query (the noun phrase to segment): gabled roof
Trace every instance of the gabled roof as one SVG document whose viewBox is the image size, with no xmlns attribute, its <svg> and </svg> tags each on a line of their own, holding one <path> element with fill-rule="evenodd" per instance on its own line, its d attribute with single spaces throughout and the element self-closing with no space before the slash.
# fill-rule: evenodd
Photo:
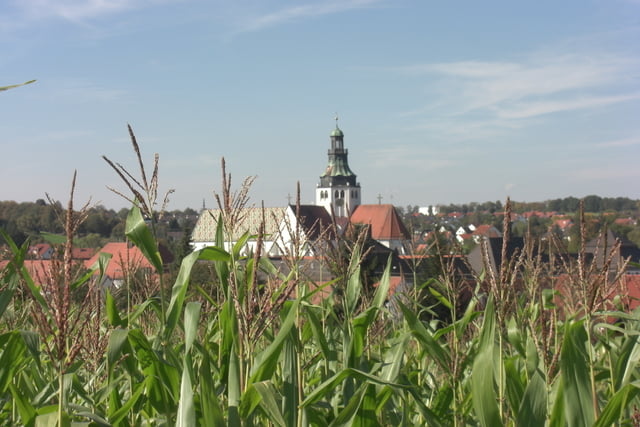
<svg viewBox="0 0 640 427">
<path fill-rule="evenodd" d="M 124 279 L 126 272 L 132 272 L 139 269 L 146 268 L 152 268 L 152 266 L 139 249 L 135 246 L 130 246 L 125 242 L 109 242 L 102 248 L 91 258 L 85 262 L 85 266 L 89 268 L 98 260 L 100 253 L 107 253 L 112 255 L 111 259 L 106 270 L 106 276 L 112 279 Z"/>
<path fill-rule="evenodd" d="M 38 243 L 30 247 L 28 252 L 30 256 L 36 259 L 49 259 L 52 251 L 52 246 L 47 243 Z"/>
<path fill-rule="evenodd" d="M 371 230 L 371 237 L 376 240 L 395 240 L 410 239 L 410 234 L 392 204 L 379 204 L 377 205 L 361 205 L 357 206 L 350 218 L 351 223 L 358 224 L 365 224 L 370 226 Z"/>
<path fill-rule="evenodd" d="M 250 208 L 243 208 L 239 217 L 239 223 L 235 226 L 234 236 L 230 236 L 232 241 L 237 241 L 247 230 L 252 234 L 257 234 L 261 222 L 264 217 L 265 225 L 264 234 L 275 236 L 284 217 L 286 209 L 282 207 L 274 208 L 262 208 L 252 207 Z M 217 223 L 221 210 L 219 209 L 210 209 L 202 211 L 192 233 L 192 242 L 214 242 L 216 237 Z"/>
<path fill-rule="evenodd" d="M 299 219 L 299 223 L 307 238 L 312 240 L 316 240 L 321 237 L 334 240 L 335 236 L 334 228 L 332 222 L 331 217 L 327 211 L 323 206 L 309 205 L 299 205 L 299 210 L 296 205 L 291 205 L 289 206 L 292 211 Z"/>
</svg>

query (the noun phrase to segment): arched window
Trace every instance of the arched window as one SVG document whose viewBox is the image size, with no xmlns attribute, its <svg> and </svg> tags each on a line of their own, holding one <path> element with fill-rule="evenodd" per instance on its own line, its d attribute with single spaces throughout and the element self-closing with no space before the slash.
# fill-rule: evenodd
<svg viewBox="0 0 640 427">
<path fill-rule="evenodd" d="M 344 191 L 345 190 L 341 190 L 340 193 L 340 198 L 344 198 L 344 194 L 345 196 Z"/>
<path fill-rule="evenodd" d="M 337 190 L 335 190 L 335 197 L 336 199 L 339 198 L 339 191 Z"/>
</svg>

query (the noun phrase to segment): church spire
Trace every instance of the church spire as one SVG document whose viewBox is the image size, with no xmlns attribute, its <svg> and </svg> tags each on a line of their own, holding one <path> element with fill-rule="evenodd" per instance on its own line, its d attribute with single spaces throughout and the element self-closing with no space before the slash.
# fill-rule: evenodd
<svg viewBox="0 0 640 427">
<path fill-rule="evenodd" d="M 348 162 L 348 151 L 344 147 L 344 134 L 338 125 L 338 117 L 336 113 L 335 119 L 337 125 L 330 135 L 331 144 L 328 153 L 328 164 L 324 172 L 320 177 L 320 181 L 316 191 L 316 204 L 324 206 L 329 212 L 333 211 L 336 217 L 347 217 L 354 208 L 360 204 L 360 186 L 356 179 L 356 175 L 350 168 Z"/>
</svg>

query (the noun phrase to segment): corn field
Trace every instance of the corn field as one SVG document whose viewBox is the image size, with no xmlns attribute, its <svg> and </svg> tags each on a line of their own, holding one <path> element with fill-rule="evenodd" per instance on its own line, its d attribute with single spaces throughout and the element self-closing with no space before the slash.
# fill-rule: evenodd
<svg viewBox="0 0 640 427">
<path fill-rule="evenodd" d="M 237 207 L 226 179 L 219 200 L 225 214 L 218 220 L 217 245 L 191 253 L 184 259 L 174 283 L 167 283 L 153 227 L 152 211 L 157 193 L 157 164 L 149 184 L 140 161 L 142 178 L 132 181 L 130 173 L 120 175 L 134 191 L 125 233 L 154 267 L 159 291 L 140 303 L 127 298 L 120 304 L 110 290 L 98 286 L 109 259 L 105 255 L 88 271 L 74 269 L 70 259 L 74 233 L 82 219 L 82 209 L 75 211 L 72 200 L 62 214 L 67 236 L 49 236 L 58 248 L 55 267 L 46 277 L 32 277 L 24 266 L 28 244 L 18 247 L 2 232 L 11 249 L 11 260 L 0 273 L 0 425 L 49 426 L 162 426 L 256 426 L 390 426 L 501 426 L 581 426 L 638 425 L 640 421 L 638 374 L 640 314 L 625 312 L 603 298 L 610 283 L 608 271 L 566 265 L 571 292 L 560 292 L 545 285 L 547 273 L 533 254 L 523 252 L 516 259 L 505 260 L 499 272 L 485 271 L 471 301 L 460 309 L 455 274 L 436 276 L 420 286 L 452 314 L 448 323 L 438 320 L 413 292 L 389 297 L 389 266 L 369 299 L 360 276 L 361 247 L 353 249 L 344 275 L 319 287 L 303 278 L 301 263 L 292 256 L 290 272 L 285 275 L 257 251 L 247 257 L 240 254 L 249 234 L 227 251 L 224 238 Z M 190 284 L 191 271 L 198 262 L 211 266 L 211 288 Z M 333 289 L 328 298 L 317 298 L 320 293 Z"/>
</svg>

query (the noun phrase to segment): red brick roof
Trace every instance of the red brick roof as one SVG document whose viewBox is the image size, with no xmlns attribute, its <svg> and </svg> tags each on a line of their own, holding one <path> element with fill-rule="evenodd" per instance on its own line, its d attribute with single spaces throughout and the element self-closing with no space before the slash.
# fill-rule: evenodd
<svg viewBox="0 0 640 427">
<path fill-rule="evenodd" d="M 95 255 L 96 250 L 92 248 L 77 248 L 75 246 L 72 250 L 72 258 L 76 260 L 87 260 L 93 257 L 94 253 Z"/>
<path fill-rule="evenodd" d="M 472 234 L 477 236 L 496 237 L 502 237 L 502 235 L 499 230 L 496 229 L 493 225 L 487 224 L 483 224 L 476 227 Z"/>
<path fill-rule="evenodd" d="M 381 204 L 377 205 L 361 205 L 357 206 L 350 218 L 351 223 L 358 224 L 366 224 L 371 226 L 371 237 L 376 240 L 386 240 L 409 239 L 410 235 L 408 231 L 396 211 L 393 205 L 389 204 Z"/>
<path fill-rule="evenodd" d="M 626 226 L 632 226 L 636 225 L 636 221 L 634 219 L 630 218 L 618 218 L 614 220 L 615 225 L 616 224 Z"/>
<path fill-rule="evenodd" d="M 152 268 L 152 266 L 142 253 L 138 247 L 130 246 L 125 242 L 112 242 L 106 244 L 102 249 L 91 258 L 85 262 L 85 267 L 91 267 L 98 259 L 100 253 L 108 253 L 112 255 L 105 274 L 112 279 L 124 279 L 126 271 L 134 271 L 143 268 Z"/>
<path fill-rule="evenodd" d="M 49 276 L 52 264 L 52 260 L 24 260 L 23 264 L 29 274 L 36 284 L 42 284 L 46 279 Z M 10 261 L 0 261 L 0 270 L 4 269 Z"/>
<path fill-rule="evenodd" d="M 624 282 L 627 293 L 629 308 L 630 311 L 640 306 L 640 275 L 630 275 L 628 274 L 624 276 Z"/>
</svg>

